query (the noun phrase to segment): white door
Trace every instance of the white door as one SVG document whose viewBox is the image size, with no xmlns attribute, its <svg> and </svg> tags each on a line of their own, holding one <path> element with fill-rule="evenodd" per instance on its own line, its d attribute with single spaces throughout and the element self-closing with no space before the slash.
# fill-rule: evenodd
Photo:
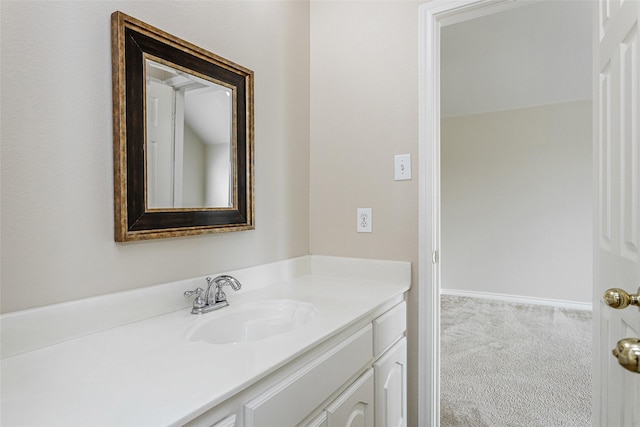
<svg viewBox="0 0 640 427">
<path fill-rule="evenodd" d="M 640 427 L 640 374 L 628 371 L 619 365 L 611 351 L 622 338 L 640 338 L 640 309 L 631 305 L 625 309 L 615 310 L 603 303 L 602 296 L 607 288 L 620 288 L 635 294 L 640 284 L 640 147 L 639 140 L 640 102 L 640 81 L 638 26 L 640 14 L 640 0 L 599 0 L 594 27 L 594 100 L 596 108 L 594 157 L 596 202 L 595 217 L 594 334 L 594 426 Z"/>
<path fill-rule="evenodd" d="M 173 169 L 174 157 L 173 120 L 174 90 L 169 86 L 154 81 L 150 81 L 147 85 L 147 118 L 146 125 L 148 134 L 147 155 L 147 199 L 149 208 L 162 208 L 173 207 Z"/>
</svg>

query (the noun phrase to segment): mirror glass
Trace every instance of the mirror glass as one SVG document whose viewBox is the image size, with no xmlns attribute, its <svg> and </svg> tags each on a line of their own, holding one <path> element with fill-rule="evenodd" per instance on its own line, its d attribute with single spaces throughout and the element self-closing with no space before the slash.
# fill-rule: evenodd
<svg viewBox="0 0 640 427">
<path fill-rule="evenodd" d="M 253 160 L 254 156 L 253 71 L 120 12 L 113 12 L 112 17 L 112 32 L 115 238 L 118 242 L 248 230 L 254 229 Z"/>
<path fill-rule="evenodd" d="M 233 183 L 233 173 L 232 154 L 233 90 L 225 86 L 146 58 L 145 63 L 146 72 L 147 168 L 147 204 L 149 209 L 181 208 L 230 207 L 232 203 Z"/>
</svg>

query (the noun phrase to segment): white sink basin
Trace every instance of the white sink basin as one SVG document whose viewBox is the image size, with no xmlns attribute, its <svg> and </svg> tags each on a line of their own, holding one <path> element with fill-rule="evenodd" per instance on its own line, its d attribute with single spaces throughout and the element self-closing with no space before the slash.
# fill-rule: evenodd
<svg viewBox="0 0 640 427">
<path fill-rule="evenodd" d="M 254 341 L 289 332 L 306 324 L 315 314 L 316 310 L 313 304 L 295 300 L 281 299 L 260 302 L 240 304 L 223 308 L 219 311 L 206 314 L 187 330 L 185 338 L 190 341 L 202 341 L 212 344 L 229 344 L 247 341 Z"/>
</svg>

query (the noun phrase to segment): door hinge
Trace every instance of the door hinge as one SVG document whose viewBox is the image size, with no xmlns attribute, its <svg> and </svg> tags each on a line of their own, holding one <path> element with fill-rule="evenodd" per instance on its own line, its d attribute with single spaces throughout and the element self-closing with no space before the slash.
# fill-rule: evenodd
<svg viewBox="0 0 640 427">
<path fill-rule="evenodd" d="M 439 256 L 438 251 L 433 251 L 432 256 L 432 262 L 433 264 L 437 264 L 439 260 Z"/>
</svg>

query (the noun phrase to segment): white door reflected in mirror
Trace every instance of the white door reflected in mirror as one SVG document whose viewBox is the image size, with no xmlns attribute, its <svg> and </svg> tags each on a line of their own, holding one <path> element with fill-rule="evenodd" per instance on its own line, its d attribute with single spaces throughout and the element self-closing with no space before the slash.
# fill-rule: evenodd
<svg viewBox="0 0 640 427">
<path fill-rule="evenodd" d="M 232 157 L 234 142 L 233 128 L 234 94 L 232 89 L 146 58 L 146 65 L 147 130 L 146 169 L 147 207 L 151 209 L 184 208 L 220 208 L 233 206 L 234 174 Z"/>
</svg>

